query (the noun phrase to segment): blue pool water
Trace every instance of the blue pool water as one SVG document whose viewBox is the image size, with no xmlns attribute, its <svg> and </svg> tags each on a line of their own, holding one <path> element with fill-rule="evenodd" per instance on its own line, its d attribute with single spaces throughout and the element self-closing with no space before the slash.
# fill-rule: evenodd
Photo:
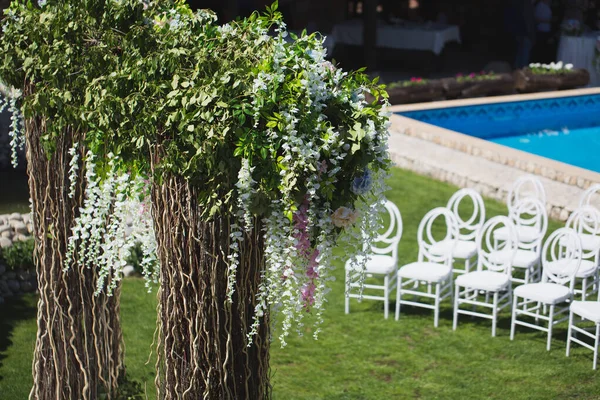
<svg viewBox="0 0 600 400">
<path fill-rule="evenodd" d="M 565 97 L 539 100 L 490 104 L 414 111 L 398 113 L 404 116 L 507 146 L 587 169 L 600 172 L 600 94 L 594 95 Z"/>
</svg>

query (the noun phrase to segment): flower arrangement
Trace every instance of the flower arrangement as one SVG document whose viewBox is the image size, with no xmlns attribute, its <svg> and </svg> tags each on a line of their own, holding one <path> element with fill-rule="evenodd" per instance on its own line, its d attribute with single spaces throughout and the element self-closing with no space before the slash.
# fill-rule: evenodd
<svg viewBox="0 0 600 400">
<path fill-rule="evenodd" d="M 569 63 L 565 64 L 561 61 L 556 62 L 552 62 L 549 64 L 533 63 L 529 64 L 528 69 L 534 74 L 538 74 L 542 75 L 547 74 L 557 74 L 568 73 L 573 71 L 573 65 Z"/>
<path fill-rule="evenodd" d="M 425 79 L 421 77 L 411 77 L 411 79 L 409 80 L 399 81 L 397 82 L 393 82 L 387 85 L 387 88 L 390 89 L 401 87 L 421 86 L 422 85 L 429 83 L 429 80 Z"/>
<path fill-rule="evenodd" d="M 569 19 L 570 20 L 565 20 L 561 25 L 561 30 L 563 34 L 571 36 L 577 36 L 581 35 L 582 31 L 582 29 L 581 24 L 579 20 Z"/>
<path fill-rule="evenodd" d="M 457 82 L 480 81 L 489 80 L 496 80 L 501 78 L 492 71 L 489 72 L 481 71 L 478 73 L 473 72 L 467 75 L 463 75 L 462 73 L 457 73 L 456 78 Z"/>
</svg>

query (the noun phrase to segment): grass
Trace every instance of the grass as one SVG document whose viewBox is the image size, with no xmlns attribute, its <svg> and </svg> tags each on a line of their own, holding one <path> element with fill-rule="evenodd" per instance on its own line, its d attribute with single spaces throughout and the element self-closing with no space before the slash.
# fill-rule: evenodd
<svg viewBox="0 0 600 400">
<path fill-rule="evenodd" d="M 518 327 L 515 341 L 509 341 L 510 316 L 508 310 L 501 313 L 497 338 L 491 338 L 491 321 L 462 317 L 456 332 L 451 329 L 452 308 L 448 301 L 443 305 L 439 328 L 433 328 L 433 315 L 432 311 L 404 306 L 400 320 L 389 319 L 384 321 L 382 302 L 367 301 L 351 303 L 351 314 L 344 315 L 343 274 L 342 266 L 337 266 L 326 312 L 323 330 L 317 341 L 313 340 L 310 327 L 306 327 L 302 338 L 292 334 L 284 350 L 274 340 L 271 355 L 273 394 L 274 400 L 301 399 L 345 400 L 390 399 L 597 399 L 600 388 L 598 373 L 592 370 L 592 352 L 575 345 L 570 358 L 565 357 L 566 324 L 559 325 L 555 331 L 551 352 L 545 350 L 545 333 Z M 31 382 L 30 363 L 35 335 L 35 297 L 29 296 L 0 307 L 0 397 L 10 399 L 26 398 Z M 126 348 L 126 362 L 129 378 L 146 384 L 149 398 L 153 398 L 154 363 L 145 364 L 150 354 L 154 329 L 156 297 L 145 293 L 143 282 L 137 278 L 124 281 L 121 310 Z M 419 221 L 429 209 L 445 204 L 456 188 L 402 170 L 393 170 L 389 198 L 398 204 L 403 216 L 404 231 L 400 246 L 400 263 L 415 261 L 417 252 L 416 232 Z M 505 205 L 486 199 L 487 217 L 506 213 Z M 550 221 L 550 232 L 560 226 L 556 221 Z"/>
</svg>

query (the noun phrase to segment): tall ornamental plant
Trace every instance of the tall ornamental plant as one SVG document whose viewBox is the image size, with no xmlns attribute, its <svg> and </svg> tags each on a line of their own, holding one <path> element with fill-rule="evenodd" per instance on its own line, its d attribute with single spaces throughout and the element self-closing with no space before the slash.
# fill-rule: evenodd
<svg viewBox="0 0 600 400">
<path fill-rule="evenodd" d="M 317 335 L 334 260 L 333 247 L 343 244 L 359 265 L 365 258 L 359 257 L 379 228 L 378 214 L 383 203 L 384 179 L 389 163 L 387 150 L 388 118 L 379 100 L 367 104 L 364 96 L 368 91 L 378 100 L 382 89 L 361 73 L 346 73 L 327 61 L 321 37 L 315 35 L 289 36 L 274 5 L 264 17 L 254 16 L 219 27 L 213 14 L 207 11 L 192 12 L 181 0 L 144 3 L 143 28 L 128 31 L 117 68 L 89 86 L 85 105 L 90 111 L 86 118 L 93 131 L 105 133 L 106 141 L 126 164 L 151 177 L 152 210 L 160 268 L 158 368 L 157 385 L 160 399 L 260 399 L 270 397 L 269 372 L 269 344 L 274 334 L 284 346 L 287 335 L 296 327 L 300 333 L 307 310 L 315 314 Z M 126 8 L 138 0 L 113 1 Z"/>
<path fill-rule="evenodd" d="M 34 399 L 95 399 L 103 396 L 114 397 L 118 378 L 124 372 L 122 337 L 119 315 L 119 293 L 118 274 L 105 280 L 100 266 L 120 268 L 122 260 L 113 245 L 123 225 L 118 222 L 126 210 L 135 212 L 143 186 L 140 180 L 119 173 L 120 161 L 105 152 L 104 137 L 89 130 L 84 106 L 87 87 L 95 80 L 113 70 L 119 58 L 122 39 L 135 21 L 141 19 L 142 5 L 125 7 L 99 0 L 63 1 L 12 1 L 2 24 L 0 77 L 5 83 L 6 102 L 13 114 L 11 134 L 14 156 L 17 148 L 26 145 L 27 168 L 32 206 L 35 246 L 34 256 L 37 272 L 40 297 L 38 304 L 38 329 L 33 362 L 33 386 L 30 397 Z M 132 227 L 133 233 L 128 236 L 126 248 L 140 230 Z M 112 291 L 101 292 L 97 289 L 106 282 Z"/>
</svg>

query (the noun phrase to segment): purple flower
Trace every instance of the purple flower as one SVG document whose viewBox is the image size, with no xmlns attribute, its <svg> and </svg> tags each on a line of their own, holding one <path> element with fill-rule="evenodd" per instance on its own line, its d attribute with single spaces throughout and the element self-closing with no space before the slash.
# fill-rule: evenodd
<svg viewBox="0 0 600 400">
<path fill-rule="evenodd" d="M 371 189 L 372 183 L 372 178 L 371 173 L 369 169 L 365 169 L 363 175 L 356 177 L 353 181 L 351 190 L 356 194 L 361 195 L 365 194 Z"/>
</svg>

